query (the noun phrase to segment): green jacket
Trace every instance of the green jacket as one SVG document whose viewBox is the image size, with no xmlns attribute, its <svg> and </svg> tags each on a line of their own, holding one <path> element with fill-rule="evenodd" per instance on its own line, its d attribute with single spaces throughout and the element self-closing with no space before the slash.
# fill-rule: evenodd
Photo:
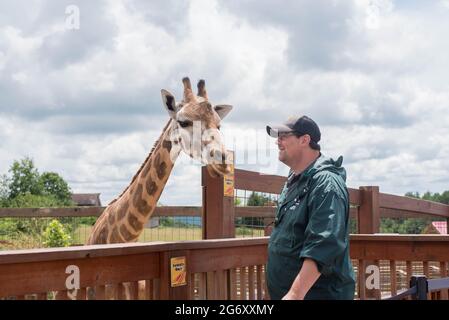
<svg viewBox="0 0 449 320">
<path fill-rule="evenodd" d="M 335 161 L 322 155 L 299 175 L 290 174 L 288 179 L 279 197 L 274 228 L 269 241 L 267 271 L 267 285 L 271 299 L 280 299 L 287 293 L 300 270 L 304 259 L 309 258 L 316 262 L 321 275 L 306 295 L 304 299 L 354 299 L 355 279 L 349 255 L 349 195 L 345 184 L 346 176 L 346 171 L 341 165 L 344 158 L 340 157 Z"/>
</svg>

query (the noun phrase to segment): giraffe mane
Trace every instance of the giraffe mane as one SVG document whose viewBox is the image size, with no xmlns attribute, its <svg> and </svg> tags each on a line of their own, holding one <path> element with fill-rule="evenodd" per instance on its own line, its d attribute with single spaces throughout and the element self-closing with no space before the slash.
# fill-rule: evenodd
<svg viewBox="0 0 449 320">
<path fill-rule="evenodd" d="M 172 121 L 172 119 L 170 119 L 165 126 L 161 134 L 154 144 L 150 152 L 138 170 L 135 174 L 128 186 L 123 190 L 121 194 L 109 203 L 108 206 L 119 200 L 126 192 L 134 182 L 137 178 L 140 173 L 143 169 L 145 165 L 148 161 L 152 155 L 154 151 L 169 127 Z"/>
</svg>

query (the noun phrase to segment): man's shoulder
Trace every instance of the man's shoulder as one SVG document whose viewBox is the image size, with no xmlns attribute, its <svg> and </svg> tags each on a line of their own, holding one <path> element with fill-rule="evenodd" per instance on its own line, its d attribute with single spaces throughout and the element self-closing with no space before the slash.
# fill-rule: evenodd
<svg viewBox="0 0 449 320">
<path fill-rule="evenodd" d="M 342 177 L 338 174 L 334 172 L 326 170 L 322 170 L 324 171 L 319 171 L 313 174 L 311 178 L 313 182 L 318 183 L 338 183 L 342 182 L 345 183 Z"/>
<path fill-rule="evenodd" d="M 343 178 L 338 174 L 334 172 L 325 170 L 324 171 L 320 171 L 314 174 L 311 178 L 311 189 L 317 191 L 326 193 L 329 192 L 334 192 L 341 196 L 346 196 L 347 190 L 346 184 Z"/>
</svg>

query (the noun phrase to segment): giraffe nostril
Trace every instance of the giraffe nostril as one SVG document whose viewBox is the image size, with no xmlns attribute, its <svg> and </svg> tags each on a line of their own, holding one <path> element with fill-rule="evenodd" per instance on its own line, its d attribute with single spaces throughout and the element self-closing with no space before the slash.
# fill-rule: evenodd
<svg viewBox="0 0 449 320">
<path fill-rule="evenodd" d="M 212 151 L 214 150 L 210 151 L 210 157 L 213 158 L 214 156 L 214 151 Z"/>
</svg>

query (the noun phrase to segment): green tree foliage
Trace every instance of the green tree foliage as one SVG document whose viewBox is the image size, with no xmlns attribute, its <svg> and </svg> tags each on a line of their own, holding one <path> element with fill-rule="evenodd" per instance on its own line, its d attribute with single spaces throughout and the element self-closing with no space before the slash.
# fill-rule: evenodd
<svg viewBox="0 0 449 320">
<path fill-rule="evenodd" d="M 71 241 L 70 236 L 66 231 L 64 227 L 60 222 L 56 220 L 52 220 L 47 227 L 43 233 L 43 240 L 44 238 L 43 244 L 47 247 L 65 247 L 69 246 Z"/>
<path fill-rule="evenodd" d="M 0 207 L 5 207 L 7 203 L 7 199 L 9 195 L 9 191 L 8 186 L 9 182 L 8 181 L 8 177 L 5 175 L 0 175 Z"/>
<path fill-rule="evenodd" d="M 416 234 L 426 233 L 434 231 L 428 226 L 432 223 L 433 219 L 429 217 L 423 218 L 388 218 L 382 219 L 380 229 L 382 233 Z M 407 192 L 405 196 L 413 198 L 449 204 L 449 189 L 441 194 L 437 193 L 426 192 L 422 196 L 417 192 Z"/>
<path fill-rule="evenodd" d="M 35 166 L 33 160 L 28 157 L 18 161 L 14 161 L 9 170 L 9 175 L 0 175 L 0 207 L 21 208 L 55 207 L 72 206 L 71 193 L 68 184 L 57 173 L 51 172 L 45 172 L 41 175 Z M 35 242 L 39 240 L 48 224 L 48 220 L 40 218 L 0 218 L 0 235 L 11 239 L 20 238 L 26 236 L 33 237 Z M 60 220 L 65 226 L 65 230 L 69 232 L 74 228 L 72 218 L 61 218 Z"/>
<path fill-rule="evenodd" d="M 247 201 L 247 206 L 265 206 L 272 203 L 272 200 L 268 197 L 267 197 L 253 191 Z M 252 227 L 255 226 L 264 226 L 264 223 L 263 218 L 243 217 L 245 218 L 239 218 L 237 221 L 238 224 Z"/>
<path fill-rule="evenodd" d="M 4 175 L 0 177 L 0 205 L 3 207 L 56 207 L 73 205 L 71 198 L 71 191 L 66 181 L 56 173 L 52 172 L 44 172 L 41 176 L 32 159 L 27 157 L 19 161 L 15 160 L 9 170 L 10 176 Z"/>
<path fill-rule="evenodd" d="M 13 199 L 19 195 L 28 193 L 36 195 L 42 194 L 42 186 L 40 185 L 39 172 L 35 167 L 32 159 L 27 157 L 19 161 L 14 161 L 9 171 L 11 173 L 11 177 L 9 181 L 8 190 L 9 188 L 8 197 L 9 199 Z"/>
<path fill-rule="evenodd" d="M 52 172 L 44 172 L 39 178 L 39 184 L 42 188 L 42 191 L 44 195 L 54 196 L 58 200 L 63 204 L 67 205 L 71 205 L 72 201 L 71 200 L 71 192 L 69 187 L 66 181 L 60 176 L 56 173 Z"/>
</svg>

